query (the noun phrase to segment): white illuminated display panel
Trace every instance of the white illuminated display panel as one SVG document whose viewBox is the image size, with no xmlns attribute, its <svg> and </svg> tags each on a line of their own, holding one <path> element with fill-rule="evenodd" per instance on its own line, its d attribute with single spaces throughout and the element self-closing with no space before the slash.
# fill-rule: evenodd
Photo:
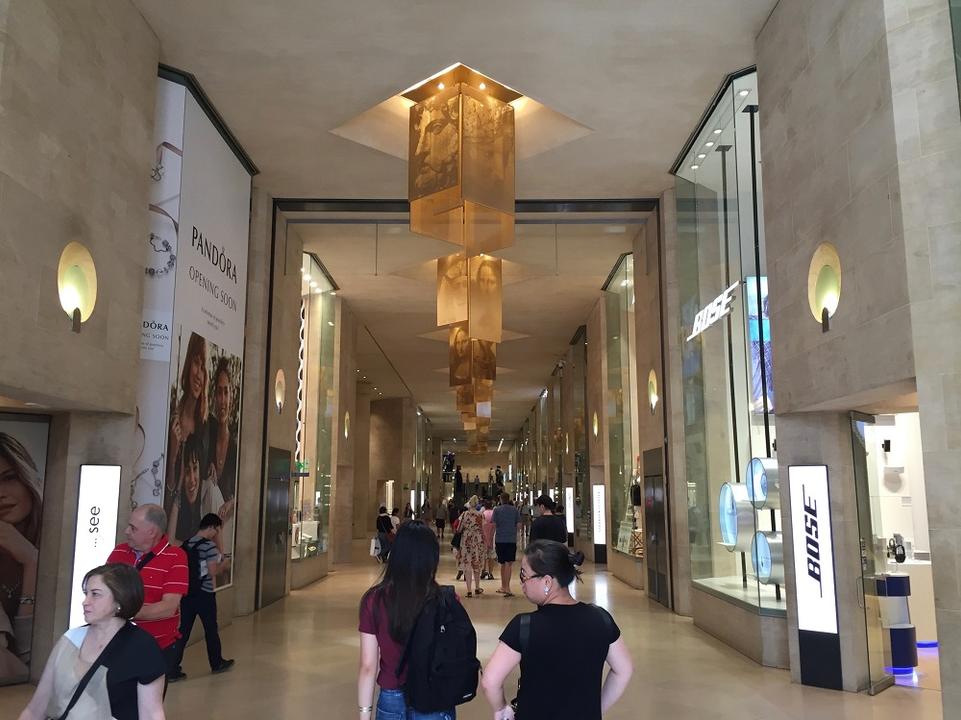
<svg viewBox="0 0 961 720">
<path fill-rule="evenodd" d="M 602 484 L 592 486 L 593 539 L 594 544 L 601 545 L 606 544 L 606 527 L 605 504 L 605 486 Z"/>
<path fill-rule="evenodd" d="M 838 634 L 832 535 L 827 466 L 790 466 L 789 473 L 798 618 L 798 626 L 800 630 L 833 634 Z"/>
<path fill-rule="evenodd" d="M 571 534 L 574 532 L 574 490 L 571 486 L 565 489 L 565 512 L 567 528 L 568 533 Z"/>
<path fill-rule="evenodd" d="M 105 563 L 115 544 L 117 528 L 121 467 L 117 465 L 81 465 L 80 476 L 70 609 L 69 628 L 77 627 L 84 624 L 82 604 L 84 598 L 82 586 L 83 578 L 88 571 Z"/>
</svg>

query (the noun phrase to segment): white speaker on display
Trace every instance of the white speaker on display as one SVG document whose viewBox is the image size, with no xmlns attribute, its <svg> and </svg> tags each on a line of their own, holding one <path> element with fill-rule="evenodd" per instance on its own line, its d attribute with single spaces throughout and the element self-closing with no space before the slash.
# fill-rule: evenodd
<svg viewBox="0 0 961 720">
<path fill-rule="evenodd" d="M 753 535 L 755 531 L 755 510 L 749 498 L 746 484 L 740 483 L 726 483 L 721 486 L 719 497 L 719 523 L 721 535 L 721 544 L 729 551 L 748 552 L 751 548 Z"/>
<path fill-rule="evenodd" d="M 748 465 L 746 471 L 745 483 L 750 501 L 756 509 L 778 509 L 780 505 L 778 470 L 777 460 L 772 458 L 753 458 Z"/>
</svg>

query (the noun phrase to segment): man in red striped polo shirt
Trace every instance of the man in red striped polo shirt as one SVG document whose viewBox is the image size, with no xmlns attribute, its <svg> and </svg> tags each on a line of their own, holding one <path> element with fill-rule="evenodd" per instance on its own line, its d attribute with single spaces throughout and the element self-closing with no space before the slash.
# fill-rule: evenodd
<svg viewBox="0 0 961 720">
<path fill-rule="evenodd" d="M 138 507 L 132 512 L 125 533 L 128 542 L 118 545 L 109 556 L 108 563 L 121 563 L 131 565 L 138 569 L 144 584 L 145 597 L 142 609 L 133 619 L 137 625 L 154 637 L 163 652 L 167 665 L 167 681 L 182 679 L 185 675 L 181 673 L 175 677 L 179 634 L 179 611 L 181 599 L 188 589 L 188 572 L 186 555 L 182 549 L 170 544 L 166 534 L 167 518 L 162 506 L 147 503 Z"/>
</svg>

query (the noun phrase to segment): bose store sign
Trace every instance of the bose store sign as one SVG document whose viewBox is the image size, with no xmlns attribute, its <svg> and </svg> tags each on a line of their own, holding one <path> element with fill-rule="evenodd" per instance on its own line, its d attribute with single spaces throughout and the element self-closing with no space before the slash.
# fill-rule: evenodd
<svg viewBox="0 0 961 720">
<path fill-rule="evenodd" d="M 838 622 L 830 499 L 827 466 L 790 466 L 788 475 L 790 490 L 795 580 L 802 684 L 831 689 L 842 689 L 841 661 Z"/>
<path fill-rule="evenodd" d="M 713 301 L 696 314 L 692 332 L 685 340 L 690 341 L 706 330 L 718 321 L 731 313 L 735 293 L 741 282 L 735 282 Z"/>
<path fill-rule="evenodd" d="M 84 576 L 90 570 L 105 563 L 115 544 L 117 528 L 121 469 L 120 465 L 81 465 L 71 592 L 69 628 L 77 627 L 84 624 L 82 604 L 84 598 L 82 586 Z"/>
</svg>

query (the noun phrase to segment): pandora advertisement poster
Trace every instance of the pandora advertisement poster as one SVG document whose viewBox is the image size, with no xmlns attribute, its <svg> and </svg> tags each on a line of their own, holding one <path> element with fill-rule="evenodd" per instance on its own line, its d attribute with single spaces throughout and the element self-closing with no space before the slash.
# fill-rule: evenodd
<svg viewBox="0 0 961 720">
<path fill-rule="evenodd" d="M 157 384 L 144 389 L 141 422 L 150 414 L 151 430 L 144 426 L 145 445 L 151 445 L 136 474 L 133 503 L 155 502 L 162 504 L 167 513 L 170 540 L 179 544 L 195 534 L 203 515 L 214 512 L 223 519 L 222 551 L 232 559 L 236 510 L 238 445 L 242 389 L 249 222 L 250 176 L 191 93 L 181 87 L 183 112 L 180 145 L 170 152 L 180 170 L 178 187 L 171 186 L 165 196 L 178 191 L 177 214 L 172 214 L 177 243 L 169 243 L 174 250 L 174 283 L 169 329 L 168 369 L 158 390 L 164 397 L 156 397 Z M 232 562 L 224 562 L 221 574 L 213 580 L 219 589 L 232 583 Z M 178 85 L 162 78 L 160 98 L 180 99 L 165 87 Z M 162 415 L 160 432 L 156 429 L 158 409 Z M 176 113 L 170 113 L 172 131 Z M 159 452 L 155 441 L 163 437 Z"/>
</svg>

